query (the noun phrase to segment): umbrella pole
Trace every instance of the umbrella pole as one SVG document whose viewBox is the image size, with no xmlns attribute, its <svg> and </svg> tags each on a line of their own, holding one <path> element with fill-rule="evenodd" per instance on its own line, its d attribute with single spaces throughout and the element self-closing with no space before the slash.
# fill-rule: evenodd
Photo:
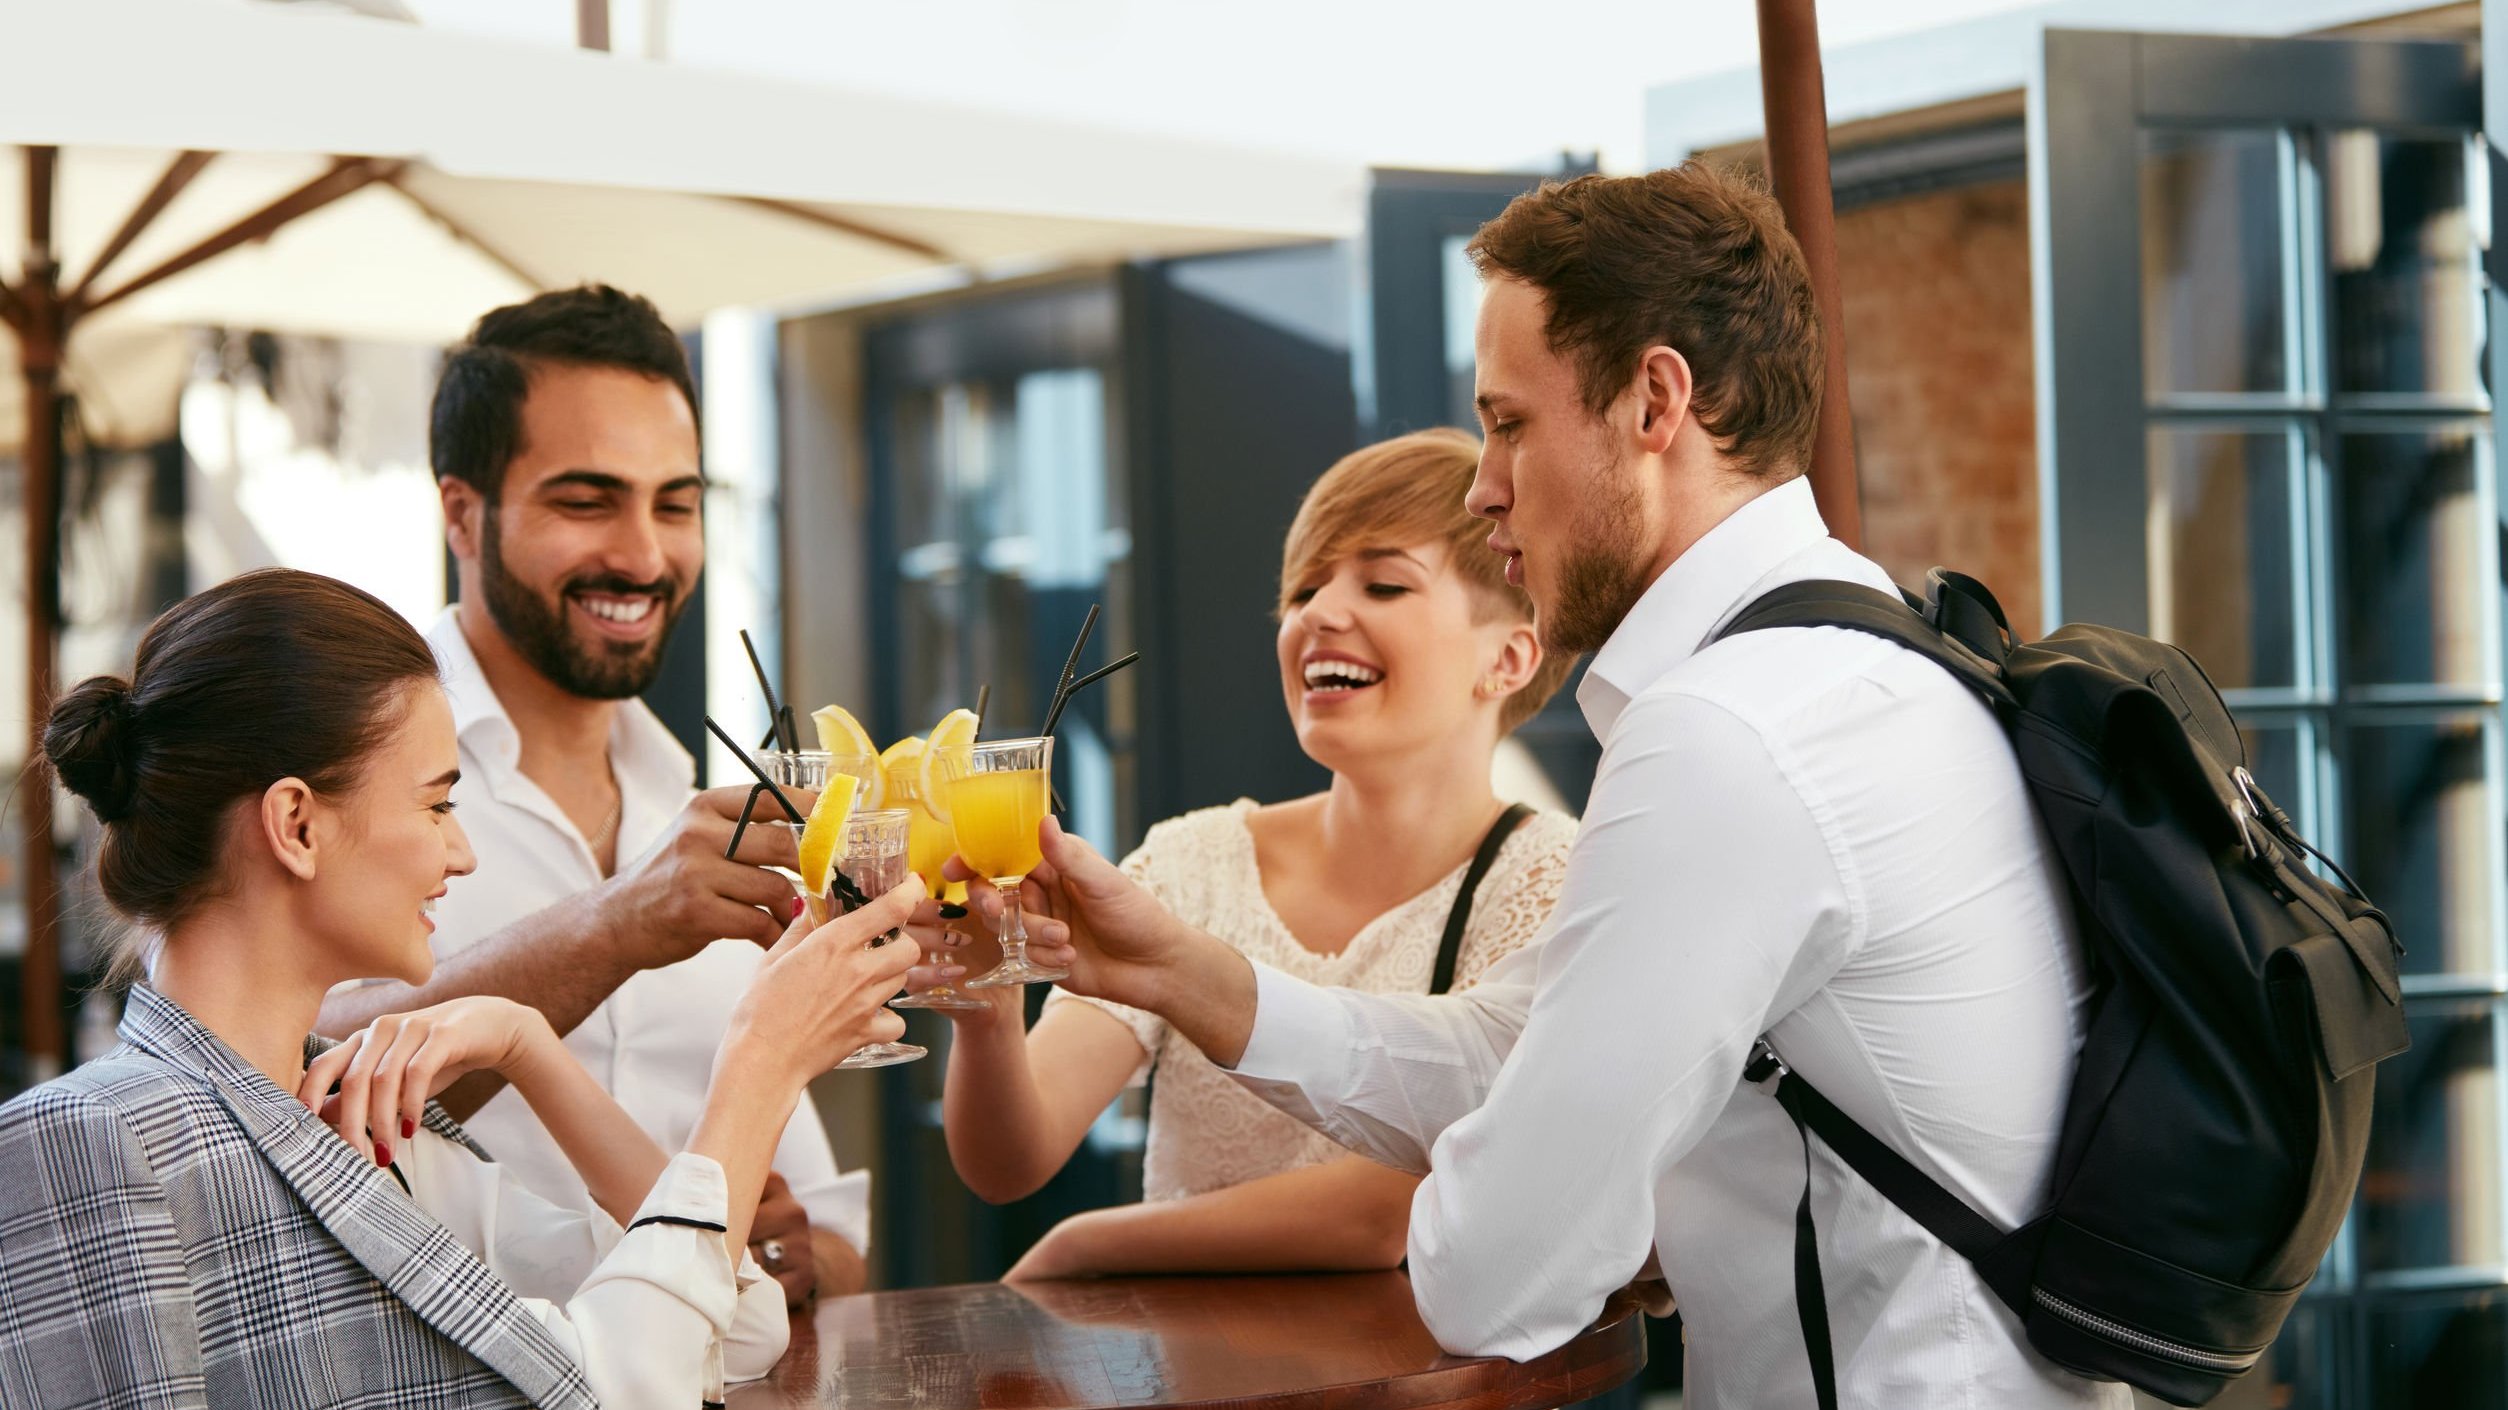
<svg viewBox="0 0 2508 1410">
<path fill-rule="evenodd" d="M 578 45 L 581 49 L 606 52 L 611 48 L 611 17 L 609 0 L 576 0 Z"/>
<path fill-rule="evenodd" d="M 60 1010 L 59 903 L 54 840 L 55 792 L 48 770 L 38 769 L 45 721 L 51 707 L 56 633 L 59 616 L 59 427 L 58 374 L 67 322 L 52 245 L 55 148 L 26 148 L 28 245 L 11 325 L 16 335 L 24 396 L 21 472 L 26 552 L 28 772 L 18 784 L 22 852 L 20 866 L 26 930 L 20 977 L 24 1049 L 32 1082 L 45 1080 L 61 1071 L 65 1057 Z"/>
<path fill-rule="evenodd" d="M 1765 156 L 1770 185 L 1803 252 L 1824 335 L 1824 388 L 1810 477 L 1818 507 L 1832 535 L 1851 547 L 1861 547 L 1861 518 L 1847 380 L 1844 325 L 1836 253 L 1825 100 L 1814 0 L 1758 0 L 1759 45 L 1766 135 Z"/>
</svg>

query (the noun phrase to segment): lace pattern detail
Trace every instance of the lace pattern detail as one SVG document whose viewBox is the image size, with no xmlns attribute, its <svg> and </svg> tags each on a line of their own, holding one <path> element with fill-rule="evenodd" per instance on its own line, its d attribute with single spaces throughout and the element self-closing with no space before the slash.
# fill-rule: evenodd
<svg viewBox="0 0 2508 1410">
<path fill-rule="evenodd" d="M 1318 955 L 1298 943 L 1264 896 L 1247 816 L 1257 805 L 1243 801 L 1198 811 L 1155 825 L 1122 868 L 1181 918 L 1231 943 L 1249 957 L 1309 982 L 1387 993 L 1425 993 L 1431 980 L 1438 946 L 1465 869 L 1460 865 L 1434 886 L 1369 922 L 1338 955 Z M 1055 990 L 1047 1004 L 1088 1003 L 1123 1022 L 1149 1056 L 1131 1078 L 1136 1086 L 1155 1068 L 1144 1179 L 1147 1200 L 1182 1198 L 1338 1158 L 1347 1153 L 1327 1138 L 1256 1098 L 1150 1013 Z M 1559 895 L 1577 823 L 1557 813 L 1535 812 L 1508 838 L 1478 892 L 1457 962 L 1457 988 L 1470 986 L 1498 960 L 1540 934 Z"/>
</svg>

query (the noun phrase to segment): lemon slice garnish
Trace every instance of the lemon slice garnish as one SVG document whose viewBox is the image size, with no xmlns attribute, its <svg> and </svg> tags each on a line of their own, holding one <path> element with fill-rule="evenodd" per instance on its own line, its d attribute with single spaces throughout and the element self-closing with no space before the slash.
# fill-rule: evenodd
<svg viewBox="0 0 2508 1410">
<path fill-rule="evenodd" d="M 952 766 L 963 770 L 970 758 L 979 722 L 972 711 L 958 708 L 945 716 L 928 737 L 919 766 L 919 779 L 924 805 L 937 819 L 946 824 L 954 821 L 947 805 L 946 788 Z"/>
<path fill-rule="evenodd" d="M 926 752 L 926 742 L 922 736 L 908 736 L 893 744 L 879 755 L 879 770 L 893 793 L 920 793 L 921 762 Z"/>
<path fill-rule="evenodd" d="M 827 890 L 830 870 L 847 821 L 856 804 L 861 782 L 849 775 L 831 775 L 806 820 L 798 845 L 798 870 L 809 896 L 823 897 Z"/>
<path fill-rule="evenodd" d="M 858 755 L 876 757 L 880 752 L 856 717 L 839 705 L 830 704 L 819 709 L 812 716 L 818 734 L 819 748 L 835 755 Z"/>
<path fill-rule="evenodd" d="M 842 707 L 830 704 L 814 712 L 812 717 L 817 730 L 820 748 L 831 755 L 835 772 L 849 772 L 848 761 L 856 761 L 851 766 L 865 769 L 870 776 L 853 775 L 864 785 L 854 805 L 868 810 L 884 807 L 885 795 L 883 772 L 874 762 L 880 753 L 856 717 Z"/>
</svg>

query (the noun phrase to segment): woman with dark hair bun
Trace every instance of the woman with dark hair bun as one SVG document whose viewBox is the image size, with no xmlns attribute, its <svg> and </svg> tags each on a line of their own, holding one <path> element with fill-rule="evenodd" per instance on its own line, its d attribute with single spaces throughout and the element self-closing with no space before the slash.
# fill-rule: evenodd
<svg viewBox="0 0 2508 1410">
<path fill-rule="evenodd" d="M 131 680 L 95 676 L 64 695 L 47 722 L 45 754 L 104 825 L 98 882 L 133 932 L 114 968 L 135 978 L 115 1051 L 0 1107 L 0 1402 L 9 1405 L 694 1405 L 773 1365 L 788 1336 L 781 1288 L 741 1252 L 776 1141 L 806 1081 L 855 1048 L 903 1030 L 885 1007 L 917 950 L 867 942 L 901 923 L 921 893 L 917 882 L 812 932 L 796 921 L 771 951 L 721 1043 L 705 1113 L 683 1153 L 667 1157 L 572 1059 L 537 1010 L 482 996 L 382 1019 L 337 1046 L 309 1036 L 324 992 L 341 980 L 381 976 L 421 984 L 432 966 L 428 911 L 473 859 L 447 796 L 458 772 L 453 720 L 424 639 L 373 596 L 311 573 L 264 569 L 178 603 L 142 639 Z M 485 1069 L 504 1076 L 548 1125 L 601 1206 L 589 1216 L 545 1204 L 508 1177 L 428 1098 L 460 1076 Z"/>
</svg>

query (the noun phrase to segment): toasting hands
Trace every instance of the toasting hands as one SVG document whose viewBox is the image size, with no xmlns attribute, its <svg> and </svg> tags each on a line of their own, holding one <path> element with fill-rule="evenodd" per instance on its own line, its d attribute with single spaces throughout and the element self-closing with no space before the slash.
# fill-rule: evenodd
<svg viewBox="0 0 2508 1410">
<path fill-rule="evenodd" d="M 1159 1013 L 1223 1066 L 1237 1060 L 1251 1025 L 1254 993 L 1251 967 L 1232 947 L 1185 923 L 1080 837 L 1070 835 L 1049 815 L 1039 828 L 1042 860 L 1022 881 L 1019 902 L 1025 917 L 1030 961 L 1070 972 L 1059 984 L 1070 991 Z M 970 937 L 949 926 L 935 903 L 918 906 L 912 926 L 918 939 L 955 963 Z M 953 856 L 944 869 L 949 880 L 966 880 L 975 917 L 989 926 L 998 916 L 1004 899 L 991 883 Z"/>
<path fill-rule="evenodd" d="M 685 959 L 722 938 L 746 939 L 765 947 L 774 944 L 792 915 L 793 887 L 789 879 L 767 867 L 798 868 L 797 845 L 793 828 L 753 825 L 743 833 L 736 858 L 724 857 L 749 791 L 745 787 L 725 787 L 702 791 L 685 806 L 662 839 L 598 891 L 603 916 L 618 945 L 643 968 L 655 968 Z M 784 790 L 798 809 L 810 810 L 817 795 L 798 788 Z M 769 799 L 761 799 L 756 817 L 781 819 L 782 811 Z"/>
</svg>

